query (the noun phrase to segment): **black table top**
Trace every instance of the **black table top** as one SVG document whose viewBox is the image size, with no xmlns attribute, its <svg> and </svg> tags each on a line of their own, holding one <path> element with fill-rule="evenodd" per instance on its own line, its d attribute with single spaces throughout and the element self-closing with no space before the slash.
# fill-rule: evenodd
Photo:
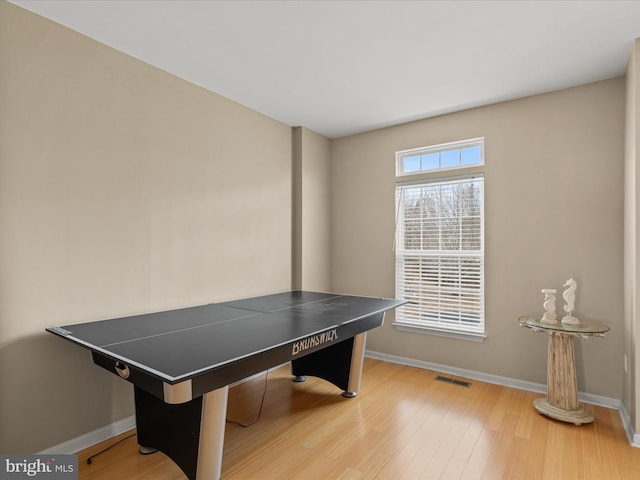
<svg viewBox="0 0 640 480">
<path fill-rule="evenodd" d="M 47 328 L 49 332 L 130 365 L 134 365 L 172 383 L 208 370 L 338 327 L 347 323 L 395 308 L 405 302 L 391 299 L 301 291 L 294 291 L 277 294 L 120 318 Z"/>
</svg>

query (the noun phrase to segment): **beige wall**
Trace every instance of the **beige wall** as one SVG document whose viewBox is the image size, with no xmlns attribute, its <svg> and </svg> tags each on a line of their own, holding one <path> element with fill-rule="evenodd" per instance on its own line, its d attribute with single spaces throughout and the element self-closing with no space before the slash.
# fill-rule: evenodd
<svg viewBox="0 0 640 480">
<path fill-rule="evenodd" d="M 640 396 L 636 390 L 640 385 L 640 381 L 637 377 L 640 373 L 640 356 L 636 354 L 636 345 L 638 345 L 638 300 L 638 277 L 640 273 L 638 266 L 638 217 L 640 213 L 638 188 L 640 188 L 638 164 L 640 160 L 638 141 L 640 137 L 638 117 L 640 113 L 639 97 L 640 79 L 640 40 L 636 40 L 629 59 L 626 75 L 626 119 L 625 146 L 624 251 L 624 308 L 624 353 L 627 357 L 628 370 L 623 377 L 623 395 L 622 399 L 624 407 L 631 417 L 631 421 L 636 432 L 640 432 L 640 422 L 638 416 Z"/>
<path fill-rule="evenodd" d="M 486 243 L 487 339 L 483 344 L 394 331 L 389 317 L 384 327 L 370 333 L 367 347 L 375 351 L 541 383 L 546 383 L 546 336 L 518 328 L 517 316 L 541 310 L 541 287 L 559 287 L 571 275 L 578 281 L 577 313 L 582 319 L 604 321 L 613 328 L 607 338 L 576 342 L 580 390 L 621 399 L 635 417 L 640 356 L 635 355 L 635 304 L 629 304 L 629 272 L 623 277 L 623 204 L 636 199 L 635 176 L 623 201 L 625 80 L 621 78 L 448 115 L 331 141 L 305 128 L 290 128 L 0 0 L 0 327 L 0 453 L 38 451 L 133 414 L 130 385 L 92 365 L 87 352 L 43 332 L 45 327 L 284 290 L 290 287 L 390 296 L 394 295 L 394 153 L 398 150 L 482 136 L 486 143 Z M 636 169 L 635 134 L 631 154 L 627 141 L 626 167 Z M 623 375 L 622 352 L 631 354 L 631 373 Z M 636 240 L 634 212 L 632 234 L 626 229 L 627 253 Z M 637 73 L 631 89 L 636 97 Z"/>
<path fill-rule="evenodd" d="M 291 285 L 291 240 L 292 173 L 291 128 L 1 0 L 0 11 L 0 277 L 0 452 L 36 452 L 133 414 L 130 386 L 91 364 L 88 353 L 44 332 L 45 327 L 197 304 L 289 289 Z"/>
<path fill-rule="evenodd" d="M 303 127 L 296 127 L 293 132 L 294 208 L 294 235 L 293 286 L 297 289 L 316 291 L 329 291 L 330 287 L 329 259 L 330 255 L 330 149 L 331 141 L 323 136 Z"/>
<path fill-rule="evenodd" d="M 477 343 L 420 334 L 395 332 L 390 320 L 368 335 L 368 350 L 533 382 L 546 383 L 546 336 L 518 327 L 518 316 L 542 311 L 540 288 L 561 288 L 565 280 L 572 276 L 578 284 L 575 314 L 584 320 L 600 321 L 612 326 L 607 338 L 576 342 L 579 390 L 618 399 L 622 397 L 623 298 L 623 191 L 624 79 L 620 78 L 461 112 L 335 140 L 332 144 L 332 289 L 339 291 L 387 296 L 394 295 L 394 153 L 399 150 L 485 136 L 486 271 L 486 341 Z"/>
</svg>

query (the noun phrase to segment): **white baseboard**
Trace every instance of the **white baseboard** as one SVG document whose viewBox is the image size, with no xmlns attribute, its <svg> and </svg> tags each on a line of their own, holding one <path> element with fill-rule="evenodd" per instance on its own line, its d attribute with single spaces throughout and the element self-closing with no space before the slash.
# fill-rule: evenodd
<svg viewBox="0 0 640 480">
<path fill-rule="evenodd" d="M 480 381 L 543 394 L 547 392 L 546 384 L 542 384 L 505 377 L 429 362 L 372 351 L 366 349 L 365 356 L 380 360 L 453 375 Z M 583 392 L 579 392 L 579 400 L 591 404 L 618 410 L 629 442 L 632 446 L 640 448 L 640 435 L 635 433 L 629 416 L 620 399 L 602 396 Z"/>
<path fill-rule="evenodd" d="M 51 447 L 37 453 L 40 454 L 74 454 L 89 447 L 127 431 L 135 427 L 135 416 L 131 416 L 115 422 L 62 443 Z"/>
<path fill-rule="evenodd" d="M 631 422 L 631 419 L 628 412 L 622 403 L 619 411 L 627 436 L 629 442 L 632 446 L 640 448 L 640 434 L 635 433 L 634 429 Z"/>
</svg>

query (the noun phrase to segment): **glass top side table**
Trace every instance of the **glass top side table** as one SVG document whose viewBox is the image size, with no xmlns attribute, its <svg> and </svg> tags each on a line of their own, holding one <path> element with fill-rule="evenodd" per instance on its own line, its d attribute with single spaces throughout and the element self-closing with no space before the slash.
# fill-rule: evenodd
<svg viewBox="0 0 640 480">
<path fill-rule="evenodd" d="M 573 343 L 573 338 L 603 337 L 610 327 L 596 323 L 581 323 L 577 325 L 564 325 L 559 320 L 556 324 L 541 323 L 541 316 L 524 316 L 519 318 L 520 326 L 527 328 L 535 332 L 545 332 L 549 334 L 547 373 L 547 397 L 534 400 L 534 408 L 540 413 L 555 419 L 579 425 L 592 422 L 594 418 L 593 412 L 579 403 L 578 398 L 577 381 Z"/>
</svg>

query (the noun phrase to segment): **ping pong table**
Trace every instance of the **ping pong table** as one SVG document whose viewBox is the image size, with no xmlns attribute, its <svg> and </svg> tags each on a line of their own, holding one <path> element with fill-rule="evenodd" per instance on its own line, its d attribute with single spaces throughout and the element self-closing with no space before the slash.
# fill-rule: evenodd
<svg viewBox="0 0 640 480">
<path fill-rule="evenodd" d="M 359 391 L 367 331 L 382 325 L 385 313 L 405 303 L 399 300 L 303 291 L 292 291 L 276 294 L 134 316 L 47 328 L 52 333 L 90 350 L 93 362 L 134 385 L 137 438 L 141 448 L 162 451 L 176 463 L 190 480 L 220 479 L 229 384 L 291 361 L 294 381 L 304 381 L 307 376 L 321 377 L 342 389 L 344 397 L 354 397 Z"/>
</svg>

